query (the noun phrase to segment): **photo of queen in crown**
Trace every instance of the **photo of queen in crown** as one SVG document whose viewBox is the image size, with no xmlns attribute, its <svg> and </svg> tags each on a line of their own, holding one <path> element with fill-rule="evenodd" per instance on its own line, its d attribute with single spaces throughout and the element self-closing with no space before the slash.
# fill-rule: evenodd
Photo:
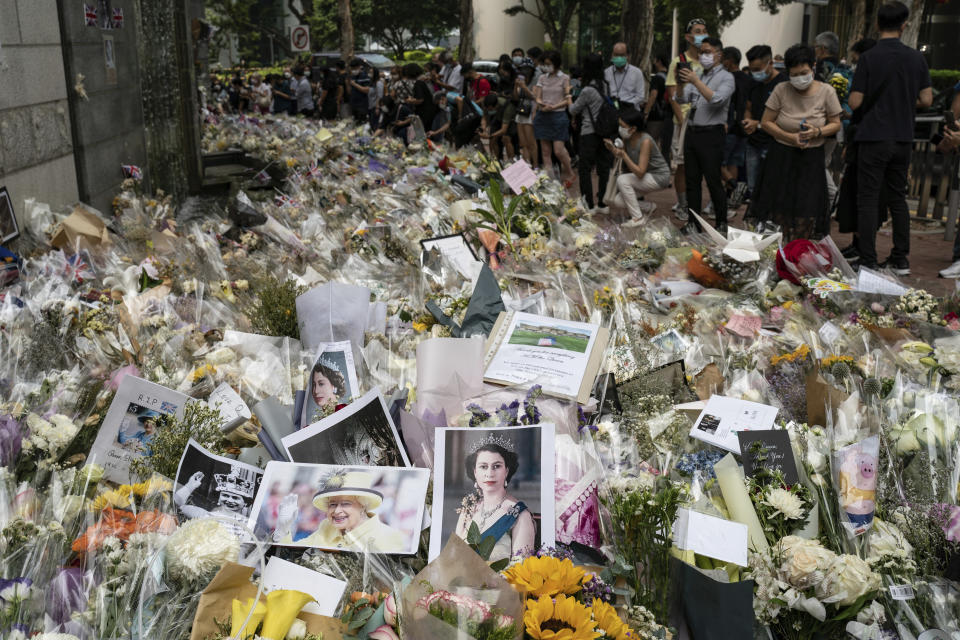
<svg viewBox="0 0 960 640">
<path fill-rule="evenodd" d="M 537 522 L 541 512 L 541 430 L 538 426 L 517 429 L 469 430 L 446 430 L 444 441 L 444 534 L 454 533 L 466 541 L 471 525 L 476 525 L 481 539 L 494 539 L 493 551 L 487 559 L 491 562 L 528 555 L 536 550 L 540 542 Z"/>
<path fill-rule="evenodd" d="M 326 351 L 320 355 L 312 367 L 308 381 L 306 400 L 304 406 L 303 425 L 313 424 L 323 417 L 330 414 L 337 405 L 349 403 L 355 391 L 350 388 L 350 377 L 347 370 L 348 365 L 345 351 Z"/>
</svg>

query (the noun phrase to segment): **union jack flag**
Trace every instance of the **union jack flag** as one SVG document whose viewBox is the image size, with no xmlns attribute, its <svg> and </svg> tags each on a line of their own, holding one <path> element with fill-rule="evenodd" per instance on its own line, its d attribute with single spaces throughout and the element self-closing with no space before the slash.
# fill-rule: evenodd
<svg viewBox="0 0 960 640">
<path fill-rule="evenodd" d="M 92 278 L 95 274 L 82 255 L 78 253 L 68 257 L 67 259 L 66 274 L 73 277 L 78 283 L 82 283 L 86 279 Z"/>
<path fill-rule="evenodd" d="M 112 11 L 112 25 L 114 29 L 122 29 L 124 20 L 123 9 L 121 8 L 114 8 Z"/>
<path fill-rule="evenodd" d="M 258 173 L 254 176 L 254 180 L 261 184 L 267 184 L 270 180 L 270 176 L 268 172 L 264 169 Z"/>
<path fill-rule="evenodd" d="M 307 173 L 307 178 L 318 178 L 321 172 L 319 167 L 317 163 L 313 162 L 310 166 Z"/>
<path fill-rule="evenodd" d="M 289 176 L 288 180 L 294 184 L 299 185 L 302 181 L 303 177 L 301 173 L 297 171 L 295 171 Z"/>
<path fill-rule="evenodd" d="M 130 178 L 136 180 L 142 180 L 142 173 L 141 169 L 137 166 L 133 165 L 121 165 L 122 173 L 123 171 L 124 178 Z"/>
<path fill-rule="evenodd" d="M 295 202 L 293 198 L 287 195 L 283 194 L 278 194 L 275 198 L 275 204 L 279 207 L 284 208 L 282 207 L 294 206 Z"/>
<path fill-rule="evenodd" d="M 97 26 L 97 11 L 96 7 L 92 5 L 84 4 L 85 26 Z"/>
</svg>

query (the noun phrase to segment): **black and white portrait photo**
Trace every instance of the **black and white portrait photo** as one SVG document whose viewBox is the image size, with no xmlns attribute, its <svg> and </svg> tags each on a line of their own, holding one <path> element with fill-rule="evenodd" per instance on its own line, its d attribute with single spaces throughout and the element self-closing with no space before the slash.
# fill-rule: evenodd
<svg viewBox="0 0 960 640">
<path fill-rule="evenodd" d="M 321 420 L 282 439 L 282 443 L 291 461 L 304 463 L 371 466 L 410 466 L 409 460 L 379 389 L 375 388 L 346 407 Z"/>
<path fill-rule="evenodd" d="M 177 474 L 174 495 L 174 502 L 181 517 L 187 519 L 215 517 L 228 526 L 233 522 L 238 535 L 249 518 L 253 503 L 262 478 L 262 471 L 256 467 L 213 454 L 191 439 L 182 456 Z"/>
<path fill-rule="evenodd" d="M 555 429 L 551 423 L 520 427 L 486 428 L 446 428 L 437 430 L 434 469 L 433 529 L 430 542 L 430 559 L 437 557 L 449 537 L 454 534 L 466 539 L 470 526 L 476 524 L 482 538 L 493 537 L 495 542 L 490 562 L 531 554 L 543 545 L 554 545 L 555 539 L 554 461 Z"/>
<path fill-rule="evenodd" d="M 19 229 L 14 210 L 12 201 L 6 187 L 0 187 L 0 244 L 6 243 L 14 239 L 19 236 Z"/>
</svg>

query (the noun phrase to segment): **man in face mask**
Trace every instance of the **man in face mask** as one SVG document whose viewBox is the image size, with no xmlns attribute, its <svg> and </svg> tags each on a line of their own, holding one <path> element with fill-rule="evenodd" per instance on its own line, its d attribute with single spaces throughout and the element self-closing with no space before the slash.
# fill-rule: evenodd
<svg viewBox="0 0 960 640">
<path fill-rule="evenodd" d="M 643 111 L 646 100 L 646 86 L 644 76 L 641 70 L 635 66 L 628 63 L 626 43 L 619 42 L 614 45 L 612 53 L 611 64 L 605 71 L 604 76 L 610 96 L 614 101 L 615 106 L 620 110 L 630 107 Z"/>
<path fill-rule="evenodd" d="M 511 53 L 511 59 L 513 63 L 515 68 L 519 68 L 523 64 L 525 56 L 523 49 L 518 47 L 514 49 Z"/>
<path fill-rule="evenodd" d="M 725 234 L 727 225 L 727 200 L 721 172 L 724 148 L 725 132 L 730 102 L 735 90 L 734 78 L 720 63 L 723 47 L 722 42 L 716 38 L 707 37 L 701 42 L 699 60 L 703 70 L 702 77 L 690 68 L 681 68 L 676 75 L 684 85 L 682 92 L 675 99 L 677 103 L 690 105 L 687 121 L 684 149 L 686 172 L 687 205 L 696 213 L 702 212 L 702 179 L 706 181 L 714 209 L 718 231 Z M 692 219 L 684 228 L 685 232 L 701 230 L 699 223 Z"/>
<path fill-rule="evenodd" d="M 787 80 L 787 74 L 781 72 L 773 66 L 772 49 L 767 45 L 756 45 L 747 51 L 747 58 L 751 75 L 754 82 L 749 92 L 743 122 L 743 128 L 748 137 L 746 148 L 746 164 L 748 189 L 752 195 L 756 189 L 758 175 L 772 137 L 759 126 L 767 100 L 777 85 Z"/>
<path fill-rule="evenodd" d="M 704 71 L 699 61 L 699 50 L 702 43 L 709 34 L 704 20 L 695 17 L 687 24 L 685 36 L 687 49 L 671 62 L 665 83 L 668 99 L 674 116 L 674 132 L 671 149 L 671 166 L 674 170 L 674 183 L 678 201 L 673 209 L 676 217 L 684 221 L 688 220 L 684 156 L 684 139 L 686 131 L 686 116 L 689 110 L 689 105 L 678 102 L 674 99 L 682 89 L 682 83 L 677 74 L 678 68 L 688 67 L 698 74 Z"/>
</svg>

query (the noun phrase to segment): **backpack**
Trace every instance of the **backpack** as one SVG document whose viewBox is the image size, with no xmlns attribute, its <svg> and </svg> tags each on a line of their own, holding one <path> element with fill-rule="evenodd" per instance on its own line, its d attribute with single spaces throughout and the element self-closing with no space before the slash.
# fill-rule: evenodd
<svg viewBox="0 0 960 640">
<path fill-rule="evenodd" d="M 587 107 L 587 113 L 591 120 L 593 127 L 595 133 L 604 139 L 617 138 L 619 127 L 619 112 L 613 105 L 608 96 L 604 95 L 591 85 L 583 89 L 590 88 L 600 94 L 601 100 L 601 104 L 597 116 L 594 117 L 591 109 Z"/>
</svg>

